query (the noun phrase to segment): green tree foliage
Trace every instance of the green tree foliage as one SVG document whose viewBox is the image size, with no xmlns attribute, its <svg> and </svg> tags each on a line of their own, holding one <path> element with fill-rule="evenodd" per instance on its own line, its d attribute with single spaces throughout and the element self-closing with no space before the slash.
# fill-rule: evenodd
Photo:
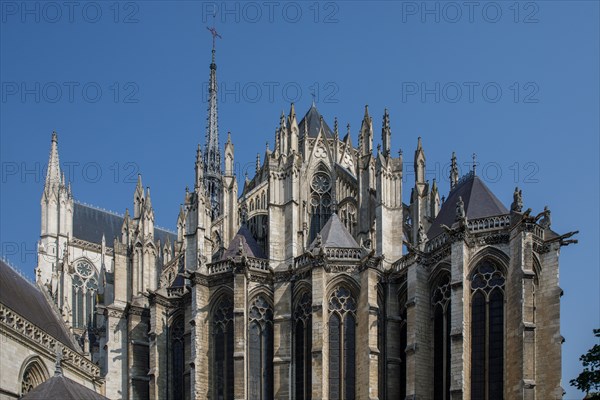
<svg viewBox="0 0 600 400">
<path fill-rule="evenodd" d="M 600 400 L 600 344 L 596 344 L 585 354 L 583 354 L 580 358 L 584 368 L 577 378 L 570 381 L 570 384 L 578 389 L 587 393 L 586 399 L 596 400 Z M 594 329 L 594 335 L 598 338 L 600 338 L 600 329 Z"/>
</svg>

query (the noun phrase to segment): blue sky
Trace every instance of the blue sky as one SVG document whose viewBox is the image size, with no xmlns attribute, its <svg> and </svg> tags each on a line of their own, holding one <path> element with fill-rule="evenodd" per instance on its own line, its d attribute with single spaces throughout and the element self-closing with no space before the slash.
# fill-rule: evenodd
<svg viewBox="0 0 600 400">
<path fill-rule="evenodd" d="M 465 169 L 476 152 L 479 174 L 507 207 L 515 186 L 522 188 L 525 206 L 540 212 L 546 204 L 552 211 L 553 229 L 560 233 L 580 229 L 579 244 L 561 249 L 561 264 L 563 356 L 563 383 L 569 400 L 582 397 L 567 384 L 580 370 L 578 356 L 594 344 L 592 329 L 600 326 L 599 271 L 599 7 L 596 1 L 476 2 L 469 6 L 461 2 L 211 2 L 173 1 L 54 3 L 1 1 L 0 28 L 0 115 L 2 182 L 0 205 L 2 255 L 31 277 L 35 262 L 35 248 L 39 233 L 40 201 L 52 130 L 58 131 L 60 156 L 78 200 L 121 213 L 131 207 L 136 174 L 141 172 L 144 184 L 151 187 L 157 225 L 173 229 L 186 185 L 193 185 L 195 146 L 204 142 L 211 39 L 206 27 L 212 24 L 212 10 L 217 9 L 216 27 L 223 37 L 217 44 L 218 80 L 221 88 L 219 107 L 221 143 L 229 130 L 235 145 L 238 179 L 242 180 L 246 169 L 252 175 L 257 152 L 264 154 L 266 140 L 272 144 L 280 113 L 294 100 L 299 114 L 306 113 L 314 93 L 317 106 L 330 126 L 337 115 L 342 132 L 349 122 L 354 144 L 366 103 L 374 120 L 377 142 L 384 107 L 390 110 L 393 149 L 405 151 L 405 203 L 413 183 L 412 160 L 418 136 L 423 138 L 429 179 L 436 178 L 445 194 L 448 189 L 447 167 L 453 150 Z"/>
</svg>

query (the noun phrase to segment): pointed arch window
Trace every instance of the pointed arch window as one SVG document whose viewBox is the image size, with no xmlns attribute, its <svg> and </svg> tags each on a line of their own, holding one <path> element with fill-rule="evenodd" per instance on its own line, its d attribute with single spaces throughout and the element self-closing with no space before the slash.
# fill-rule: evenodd
<svg viewBox="0 0 600 400">
<path fill-rule="evenodd" d="M 170 334 L 171 360 L 171 380 L 173 387 L 173 397 L 176 399 L 183 399 L 186 392 L 184 383 L 185 355 L 184 320 L 182 316 L 175 319 L 171 325 Z"/>
<path fill-rule="evenodd" d="M 28 393 L 33 389 L 48 379 L 48 374 L 46 369 L 41 360 L 36 358 L 27 362 L 27 364 L 23 371 L 21 382 L 21 395 Z"/>
<path fill-rule="evenodd" d="M 273 398 L 273 311 L 271 306 L 263 296 L 259 294 L 251 304 L 249 309 L 248 342 L 248 390 L 249 398 L 260 400 L 268 400 Z"/>
<path fill-rule="evenodd" d="M 450 400 L 450 367 L 451 345 L 450 340 L 451 318 L 451 296 L 450 275 L 446 272 L 438 281 L 432 294 L 432 300 L 434 320 L 434 336 L 433 340 L 434 348 L 434 400 Z"/>
<path fill-rule="evenodd" d="M 505 277 L 501 269 L 494 263 L 488 260 L 484 260 L 475 268 L 471 282 L 472 297 L 471 302 L 471 341 L 472 345 L 471 356 L 471 399 L 476 400 L 502 400 L 504 388 L 503 384 L 504 378 L 504 295 Z"/>
<path fill-rule="evenodd" d="M 231 297 L 224 297 L 219 302 L 213 314 L 212 333 L 213 347 L 213 398 L 223 400 L 233 399 L 234 393 L 233 366 L 233 348 L 234 344 L 233 325 L 233 305 Z"/>
<path fill-rule="evenodd" d="M 95 323 L 95 316 L 96 294 L 98 290 L 98 278 L 94 267 L 86 260 L 81 260 L 75 263 L 75 271 L 72 277 L 72 319 L 74 328 L 82 328 L 85 326 L 93 326 Z"/>
<path fill-rule="evenodd" d="M 295 389 L 295 400 L 310 400 L 312 395 L 311 366 L 312 332 L 312 300 L 309 292 L 304 292 L 297 303 L 294 312 L 294 330 L 295 336 L 294 349 Z"/>
<path fill-rule="evenodd" d="M 310 216 L 310 233 L 309 242 L 312 242 L 316 237 L 317 233 L 319 233 L 331 215 L 332 198 L 331 193 L 332 182 L 329 174 L 322 166 L 313 176 L 311 182 Z"/>
<path fill-rule="evenodd" d="M 333 292 L 329 301 L 329 396 L 331 400 L 337 399 L 342 400 L 351 400 L 355 399 L 355 375 L 356 313 L 357 304 L 350 291 L 345 286 L 339 286 Z"/>
</svg>

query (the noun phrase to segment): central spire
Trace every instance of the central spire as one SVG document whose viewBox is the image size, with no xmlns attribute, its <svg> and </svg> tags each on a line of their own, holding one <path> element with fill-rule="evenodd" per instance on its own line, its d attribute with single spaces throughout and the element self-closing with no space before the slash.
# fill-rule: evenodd
<svg viewBox="0 0 600 400">
<path fill-rule="evenodd" d="M 210 66 L 209 95 L 209 100 L 207 121 L 206 140 L 203 157 L 204 165 L 204 181 L 207 194 L 210 199 L 213 219 L 220 215 L 220 201 L 222 184 L 221 175 L 221 157 L 219 145 L 218 124 L 217 99 L 216 63 L 215 59 L 216 49 L 215 51 L 216 39 L 221 38 L 213 25 L 212 29 L 207 27 L 213 38 L 212 49 L 212 58 Z"/>
</svg>

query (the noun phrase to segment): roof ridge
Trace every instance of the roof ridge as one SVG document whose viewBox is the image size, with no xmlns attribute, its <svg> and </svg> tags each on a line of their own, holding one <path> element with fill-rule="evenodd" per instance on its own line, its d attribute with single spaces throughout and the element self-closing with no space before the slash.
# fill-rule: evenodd
<svg viewBox="0 0 600 400">
<path fill-rule="evenodd" d="M 25 272 L 20 269 L 20 268 L 13 264 L 3 255 L 0 256 L 0 261 L 4 262 L 10 269 L 21 277 L 36 289 L 39 289 L 38 285 L 35 282 L 35 281 L 25 274 Z"/>
<path fill-rule="evenodd" d="M 125 218 L 125 214 L 120 214 L 114 211 L 103 208 L 99 206 L 92 205 L 78 200 L 74 200 L 74 203 L 78 204 L 91 209 L 102 212 L 121 218 Z M 154 228 L 165 232 L 168 233 L 175 235 L 177 234 L 175 230 L 173 230 L 154 224 Z"/>
<path fill-rule="evenodd" d="M 117 212 L 103 208 L 103 207 L 93 205 L 82 201 L 76 200 L 74 200 L 74 203 L 93 209 L 99 211 L 105 212 L 109 214 L 123 218 L 124 218 L 124 214 L 120 214 Z"/>
</svg>

